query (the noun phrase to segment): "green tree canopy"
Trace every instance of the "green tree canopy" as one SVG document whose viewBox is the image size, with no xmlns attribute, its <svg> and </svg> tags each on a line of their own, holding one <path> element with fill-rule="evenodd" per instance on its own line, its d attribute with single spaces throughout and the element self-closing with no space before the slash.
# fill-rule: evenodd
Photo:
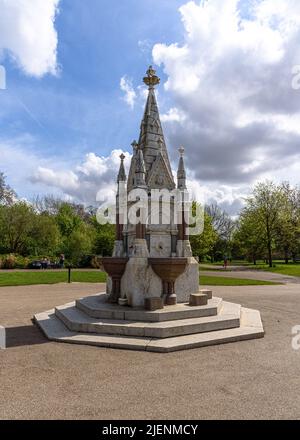
<svg viewBox="0 0 300 440">
<path fill-rule="evenodd" d="M 35 215 L 33 208 L 25 202 L 18 202 L 10 206 L 0 206 L 0 225 L 1 247 L 7 252 L 13 253 L 28 254 L 29 246 L 34 229 Z"/>
<path fill-rule="evenodd" d="M 217 239 L 217 235 L 212 224 L 212 220 L 210 216 L 205 211 L 203 212 L 204 218 L 204 228 L 202 233 L 197 235 L 191 235 L 190 240 L 194 256 L 198 256 L 201 262 L 212 250 L 215 244 Z"/>
<path fill-rule="evenodd" d="M 267 181 L 256 185 L 250 197 L 246 198 L 246 205 L 241 214 L 243 219 L 247 222 L 248 228 L 249 229 L 251 221 L 253 229 L 259 231 L 260 237 L 266 248 L 270 267 L 273 267 L 273 253 L 276 246 L 276 240 L 278 236 L 278 230 L 283 227 L 282 221 L 286 206 L 286 198 L 282 187 L 270 181 Z"/>
<path fill-rule="evenodd" d="M 12 205 L 16 199 L 17 197 L 15 192 L 6 182 L 4 173 L 0 172 L 0 205 Z"/>
</svg>

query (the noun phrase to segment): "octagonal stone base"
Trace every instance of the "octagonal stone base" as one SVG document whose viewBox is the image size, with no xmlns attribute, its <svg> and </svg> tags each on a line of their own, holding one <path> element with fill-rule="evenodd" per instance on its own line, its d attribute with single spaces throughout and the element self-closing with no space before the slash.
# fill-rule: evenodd
<svg viewBox="0 0 300 440">
<path fill-rule="evenodd" d="M 237 304 L 228 303 L 219 298 L 212 298 L 207 305 L 192 307 L 187 304 L 181 304 L 154 311 L 148 311 L 138 308 L 123 307 L 106 303 L 106 293 L 94 296 L 80 299 L 74 302 L 57 307 L 53 310 L 35 315 L 34 320 L 49 339 L 55 341 L 98 346 L 103 347 L 150 351 L 163 353 L 251 339 L 264 337 L 264 331 L 259 311 L 246 309 Z"/>
</svg>

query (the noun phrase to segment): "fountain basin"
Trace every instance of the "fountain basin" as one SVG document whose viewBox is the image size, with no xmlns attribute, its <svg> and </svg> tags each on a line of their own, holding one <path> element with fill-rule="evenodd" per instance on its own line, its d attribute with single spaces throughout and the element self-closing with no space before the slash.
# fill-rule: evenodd
<svg viewBox="0 0 300 440">
<path fill-rule="evenodd" d="M 129 259 L 128 258 L 110 257 L 105 257 L 101 259 L 101 263 L 103 267 L 105 272 L 112 278 L 112 290 L 111 294 L 108 299 L 108 302 L 113 303 L 117 303 L 121 295 L 121 279 L 125 271 L 127 263 Z"/>
<path fill-rule="evenodd" d="M 188 261 L 188 258 L 178 258 L 149 258 L 148 261 L 156 275 L 160 277 L 162 281 L 163 285 L 163 297 L 164 295 L 166 305 L 177 305 L 177 298 L 175 292 L 175 282 L 177 278 L 185 272 Z"/>
</svg>

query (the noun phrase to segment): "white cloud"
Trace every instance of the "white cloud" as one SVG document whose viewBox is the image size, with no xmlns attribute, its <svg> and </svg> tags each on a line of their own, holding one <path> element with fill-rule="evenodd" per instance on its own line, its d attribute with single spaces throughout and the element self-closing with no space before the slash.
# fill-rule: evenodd
<svg viewBox="0 0 300 440">
<path fill-rule="evenodd" d="M 137 95 L 133 87 L 132 82 L 130 79 L 125 76 L 123 76 L 120 81 L 120 87 L 121 89 L 124 93 L 124 101 L 128 104 L 131 109 L 133 109 L 136 101 Z"/>
<path fill-rule="evenodd" d="M 42 184 L 43 192 L 60 194 L 64 199 L 76 201 L 88 205 L 95 205 L 104 202 L 114 203 L 116 192 L 116 181 L 120 163 L 120 156 L 123 150 L 113 150 L 109 156 L 99 156 L 94 153 L 87 154 L 81 164 L 73 166 L 73 170 L 66 169 L 67 163 L 61 170 L 54 166 L 53 161 L 48 167 L 41 165 L 37 165 L 36 171 L 31 170 L 31 175 L 30 180 L 38 189 Z M 197 200 L 202 203 L 217 203 L 231 214 L 235 214 L 240 208 L 243 202 L 243 198 L 249 193 L 249 186 L 231 186 L 223 185 L 217 188 L 212 184 L 202 185 L 198 180 L 193 177 L 192 171 L 188 170 L 188 174 L 190 178 L 187 183 L 192 198 Z M 128 174 L 131 156 L 128 152 L 125 153 L 125 166 Z M 172 174 L 176 176 L 174 169 Z M 37 159 L 33 162 L 37 163 Z"/>
<path fill-rule="evenodd" d="M 53 74 L 57 74 L 57 47 L 58 39 L 54 24 L 60 0 L 0 0 L 0 54 L 2 59 L 7 53 L 25 73 L 31 76 L 40 77 L 48 73 Z"/>
<path fill-rule="evenodd" d="M 161 115 L 161 121 L 164 122 L 182 122 L 186 119 L 186 115 L 182 111 L 177 108 L 173 107 L 175 108 L 168 109 L 170 110 L 166 113 Z"/>
<path fill-rule="evenodd" d="M 51 169 L 39 166 L 37 170 L 31 180 L 34 182 L 39 182 L 50 187 L 59 188 L 57 189 L 62 189 L 64 193 L 70 193 L 75 191 L 79 189 L 80 183 L 78 177 L 74 172 L 70 171 L 55 171 Z"/>
<path fill-rule="evenodd" d="M 8 176 L 10 185 L 17 190 L 18 196 L 30 199 L 36 195 L 53 194 L 64 199 L 94 206 L 103 201 L 114 203 L 116 190 L 116 180 L 120 162 L 121 150 L 113 150 L 109 156 L 99 156 L 94 153 L 87 154 L 79 164 L 69 162 L 69 158 L 60 160 L 58 165 L 57 157 L 43 158 L 36 153 L 37 148 L 30 148 L 38 143 L 32 136 L 27 135 L 11 141 L 0 140 L 1 170 Z M 213 183 L 202 183 L 196 178 L 191 170 L 187 170 L 188 178 L 188 188 L 193 198 L 203 203 L 217 203 L 231 214 L 235 215 L 242 205 L 244 197 L 248 194 L 250 189 L 249 185 L 221 185 L 217 186 Z M 296 184 L 298 177 L 298 169 L 296 165 L 290 169 L 284 168 L 281 172 L 282 181 L 288 175 L 292 184 Z M 128 174 L 130 163 L 131 155 L 126 152 L 125 166 Z M 173 175 L 176 175 L 177 164 L 173 163 Z M 273 177 L 266 173 L 265 178 Z"/>
<path fill-rule="evenodd" d="M 230 198 L 223 203 L 232 203 L 231 196 L 239 198 L 255 181 L 271 174 L 276 181 L 282 179 L 282 170 L 296 163 L 300 168 L 300 93 L 292 89 L 292 66 L 299 64 L 300 56 L 299 40 L 300 36 L 300 2 L 296 0 L 260 0 L 246 3 L 247 10 L 240 11 L 240 0 L 208 0 L 204 1 L 190 1 L 179 8 L 185 32 L 184 43 L 156 44 L 153 49 L 154 63 L 162 65 L 168 78 L 165 84 L 165 89 L 173 106 L 162 117 L 170 145 L 185 145 L 187 165 L 194 174 L 194 178 L 207 188 L 215 188 L 214 194 L 221 188 Z M 219 193 L 216 198 L 223 200 Z M 237 190 L 230 192 L 231 186 Z"/>
<path fill-rule="evenodd" d="M 50 168 L 39 166 L 36 172 L 32 172 L 31 181 L 37 185 L 41 184 L 47 186 L 52 189 L 59 190 L 65 196 L 70 199 L 75 200 L 87 205 L 91 204 L 95 206 L 96 202 L 107 201 L 113 202 L 115 196 L 117 176 L 120 164 L 120 155 L 124 152 L 121 150 L 113 150 L 110 155 L 106 157 L 102 156 L 98 156 L 94 153 L 87 154 L 82 164 L 75 166 L 73 171 L 64 169 L 60 170 L 54 167 Z M 124 153 L 126 157 L 125 164 L 129 169 L 130 153 Z"/>
</svg>

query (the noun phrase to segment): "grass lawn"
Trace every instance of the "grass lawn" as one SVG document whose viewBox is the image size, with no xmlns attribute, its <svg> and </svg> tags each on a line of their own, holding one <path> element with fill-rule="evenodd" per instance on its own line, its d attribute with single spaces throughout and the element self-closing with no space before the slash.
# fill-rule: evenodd
<svg viewBox="0 0 300 440">
<path fill-rule="evenodd" d="M 274 263 L 275 267 L 271 268 L 269 266 L 262 262 L 255 265 L 249 263 L 245 264 L 241 264 L 236 262 L 229 264 L 227 271 L 230 271 L 230 266 L 246 266 L 250 270 L 255 270 L 259 271 L 261 270 L 280 274 L 285 275 L 300 277 L 300 263 L 290 263 L 287 265 L 281 262 L 275 262 Z M 214 267 L 216 264 L 205 267 L 201 267 L 206 271 L 210 271 L 212 272 L 216 271 L 221 272 L 226 270 L 224 269 L 219 269 Z M 219 263 L 220 266 L 223 263 Z M 200 263 L 200 267 L 202 266 Z"/>
<path fill-rule="evenodd" d="M 256 268 L 259 270 L 263 270 L 271 272 L 280 274 L 285 275 L 300 277 L 300 264 L 293 264 L 293 263 L 286 265 L 287 264 L 282 264 L 274 263 L 276 267 L 271 268 L 267 265 L 260 265 Z M 255 270 L 255 266 L 250 266 Z"/>
<path fill-rule="evenodd" d="M 205 276 L 200 276 L 200 284 L 202 285 L 217 286 L 241 286 L 262 285 L 277 285 L 280 283 L 276 283 L 265 281 L 254 280 L 246 279 L 240 279 L 223 277 Z"/>
<path fill-rule="evenodd" d="M 50 284 L 54 284 L 67 282 L 68 276 L 67 271 L 61 272 L 50 271 L 30 272 L 23 272 L 14 271 L 0 273 L 0 286 L 18 286 L 27 285 Z M 260 281 L 243 279 L 227 278 L 208 276 L 200 276 L 200 281 L 201 285 L 222 286 L 266 285 L 274 285 L 275 283 Z M 106 274 L 99 271 L 80 271 L 72 270 L 72 282 L 93 283 L 97 283 L 106 282 Z"/>
<path fill-rule="evenodd" d="M 11 272 L 6 272 L 0 273 L 0 286 L 18 286 L 27 285 L 48 284 L 52 284 L 63 283 L 68 281 L 68 271 L 59 272 L 51 271 L 29 272 L 21 272 L 13 271 Z M 98 271 L 80 271 L 72 270 L 72 281 L 75 282 L 95 283 L 106 282 L 106 274 L 102 272 Z"/>
</svg>

